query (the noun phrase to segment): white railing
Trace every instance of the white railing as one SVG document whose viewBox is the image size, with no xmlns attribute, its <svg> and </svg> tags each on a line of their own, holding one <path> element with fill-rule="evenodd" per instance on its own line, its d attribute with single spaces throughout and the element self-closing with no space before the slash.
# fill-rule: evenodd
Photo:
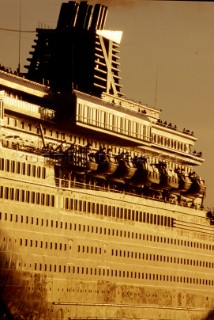
<svg viewBox="0 0 214 320">
<path fill-rule="evenodd" d="M 40 106 L 33 104 L 17 99 L 8 96 L 4 96 L 3 101 L 5 105 L 11 107 L 15 107 L 23 110 L 24 111 L 36 113 L 40 113 Z"/>
<path fill-rule="evenodd" d="M 14 98 L 14 97 L 5 96 L 4 95 L 3 100 L 5 107 L 21 113 L 33 114 L 33 116 L 36 116 L 43 119 L 50 120 L 54 119 L 55 115 L 55 111 L 51 109 L 41 107 L 38 105 L 33 104 L 19 99 Z"/>
</svg>

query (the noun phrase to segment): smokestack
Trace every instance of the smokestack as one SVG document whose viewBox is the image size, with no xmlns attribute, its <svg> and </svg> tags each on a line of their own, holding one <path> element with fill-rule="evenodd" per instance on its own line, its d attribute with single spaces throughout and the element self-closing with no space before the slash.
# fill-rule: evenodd
<svg viewBox="0 0 214 320">
<path fill-rule="evenodd" d="M 94 8 L 92 20 L 91 24 L 91 28 L 92 30 L 96 30 L 98 25 L 99 17 L 100 19 L 101 9 L 101 5 L 97 4 L 96 4 Z"/>
<path fill-rule="evenodd" d="M 35 49 L 32 53 L 32 58 L 30 58 L 30 66 L 27 66 L 28 70 L 28 79 L 48 84 L 54 91 L 63 92 L 72 88 L 79 88 L 78 90 L 100 96 L 104 92 L 110 93 L 117 96 L 122 95 L 120 92 L 121 86 L 119 82 L 119 63 L 118 48 L 122 33 L 104 30 L 104 27 L 108 10 L 107 6 L 101 4 L 89 5 L 87 1 L 77 1 L 73 0 L 62 4 L 56 29 L 38 29 L 38 31 Z"/>
<path fill-rule="evenodd" d="M 107 7 L 103 6 L 102 5 L 101 11 L 100 18 L 98 22 L 98 27 L 96 27 L 100 30 L 102 30 L 104 27 L 107 15 L 107 9 L 108 11 Z"/>
<path fill-rule="evenodd" d="M 84 29 L 85 27 L 86 18 L 87 16 L 88 6 L 87 2 L 83 1 L 79 4 L 79 8 L 76 22 L 76 27 L 82 29 L 80 28 Z"/>
<path fill-rule="evenodd" d="M 85 29 L 89 29 L 92 16 L 92 11 L 93 7 L 94 6 L 90 5 L 88 7 L 87 15 L 85 21 Z"/>
<path fill-rule="evenodd" d="M 76 14 L 78 6 L 75 2 L 71 2 L 67 3 L 62 3 L 60 12 L 57 27 L 57 29 L 63 29 L 67 28 L 72 27 L 74 26 Z"/>
<path fill-rule="evenodd" d="M 95 0 L 91 0 L 90 2 L 92 3 L 96 3 L 99 2 L 101 4 L 109 7 L 110 6 L 115 6 L 113 7 L 120 6 L 124 6 L 128 7 L 142 3 L 142 1 L 146 1 L 144 0 L 97 0 L 99 1 Z M 149 0 L 147 1 L 151 1 L 153 0 Z"/>
<path fill-rule="evenodd" d="M 70 1 L 67 3 L 62 3 L 58 21 L 57 29 L 67 29 L 72 28 L 85 29 L 98 30 L 96 29 L 102 30 L 104 27 L 107 15 L 108 8 L 104 6 L 99 4 L 89 5 L 87 1 L 81 1 L 79 4 L 75 1 Z"/>
</svg>

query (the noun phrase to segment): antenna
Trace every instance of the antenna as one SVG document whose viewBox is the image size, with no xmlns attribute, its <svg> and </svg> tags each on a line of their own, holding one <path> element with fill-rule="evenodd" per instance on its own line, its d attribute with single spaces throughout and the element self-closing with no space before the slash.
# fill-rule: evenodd
<svg viewBox="0 0 214 320">
<path fill-rule="evenodd" d="M 19 37 L 18 52 L 19 53 L 18 56 L 19 57 L 18 64 L 17 73 L 20 74 L 21 62 L 21 29 L 22 25 L 21 24 L 22 16 L 22 12 L 21 8 L 22 10 L 21 0 L 19 2 Z"/>
<path fill-rule="evenodd" d="M 156 76 L 155 91 L 155 108 L 157 104 L 157 100 L 158 88 L 158 61 L 157 63 L 156 72 Z"/>
<path fill-rule="evenodd" d="M 159 66 L 158 51 L 159 50 L 155 50 L 156 54 L 156 67 L 155 82 L 155 107 L 157 107 L 158 91 L 158 80 Z M 157 46 L 157 34 L 158 30 L 157 25 L 157 20 L 155 20 L 154 25 L 154 31 L 156 43 Z"/>
</svg>

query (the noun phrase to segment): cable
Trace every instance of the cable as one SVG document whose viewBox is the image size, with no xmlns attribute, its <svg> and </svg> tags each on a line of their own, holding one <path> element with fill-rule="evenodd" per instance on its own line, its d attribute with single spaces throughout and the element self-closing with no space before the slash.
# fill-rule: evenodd
<svg viewBox="0 0 214 320">
<path fill-rule="evenodd" d="M 4 31 L 15 32 L 30 33 L 35 33 L 36 31 L 35 29 L 34 31 L 28 30 L 20 30 L 12 29 L 0 28 L 0 31 Z"/>
<path fill-rule="evenodd" d="M 0 31 L 4 31 L 15 32 L 19 33 L 17 32 L 26 33 L 35 33 L 36 31 L 35 29 L 34 31 L 28 30 L 18 30 L 14 29 L 0 28 Z"/>
</svg>

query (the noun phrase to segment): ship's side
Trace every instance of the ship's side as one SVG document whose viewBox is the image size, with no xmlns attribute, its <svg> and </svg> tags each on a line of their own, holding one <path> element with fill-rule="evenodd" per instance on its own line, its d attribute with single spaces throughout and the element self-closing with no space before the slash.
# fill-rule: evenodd
<svg viewBox="0 0 214 320">
<path fill-rule="evenodd" d="M 33 316 L 37 319 L 76 319 L 80 318 L 135 319 L 143 319 L 147 317 L 153 319 L 202 319 L 213 307 L 213 228 L 205 211 L 200 209 L 201 198 L 195 197 L 196 203 L 192 209 L 192 196 L 189 198 L 191 205 L 180 206 L 173 196 L 170 203 L 164 202 L 160 196 L 153 199 L 122 188 L 84 181 L 78 171 L 70 170 L 71 178 L 56 176 L 60 166 L 58 158 L 62 157 L 62 151 L 51 157 L 49 153 L 41 152 L 42 148 L 41 123 L 47 141 L 60 146 L 66 142 L 76 142 L 75 132 L 63 130 L 59 133 L 58 128 L 53 126 L 53 112 L 46 110 L 48 116 L 44 117 L 42 109 L 37 106 L 7 95 L 5 91 L 1 101 L 4 113 L 1 123 L 1 184 L 0 188 L 1 208 L 1 299 L 7 306 L 13 316 L 28 319 Z M 86 136 L 78 135 L 79 146 L 84 146 L 87 141 Z M 91 140 L 98 150 L 103 141 Z M 107 147 L 115 148 L 110 142 Z"/>
<path fill-rule="evenodd" d="M 0 70 L 0 243 L 0 294 L 2 317 L 10 319 L 141 319 L 202 320 L 213 316 L 214 298 L 213 252 L 214 248 L 214 214 L 204 211 L 205 183 L 195 172 L 195 167 L 203 163 L 201 153 L 191 151 L 196 141 L 194 134 L 188 130 L 180 131 L 174 125 L 161 122 L 159 110 L 125 99 L 120 92 L 117 75 L 112 76 L 112 70 L 117 70 L 115 57 L 118 39 L 103 31 L 96 33 L 94 41 L 99 52 L 98 65 L 102 66 L 111 60 L 112 69 L 105 78 L 99 79 L 97 72 L 102 70 L 96 67 L 95 91 L 103 90 L 100 80 L 107 84 L 104 93 L 94 96 L 89 91 L 95 88 L 83 85 L 85 92 L 75 89 L 68 91 L 62 83 L 55 83 L 53 78 L 48 79 L 52 82 L 52 88 Z M 100 14 L 95 12 L 102 27 L 106 9 L 101 7 Z M 112 57 L 107 59 L 105 49 L 110 46 Z M 42 29 L 41 34 L 52 38 L 53 30 L 46 33 Z M 35 76 L 32 62 L 30 78 Z M 83 2 L 79 15 L 87 5 Z M 60 93 L 55 89 L 62 85 L 63 89 Z M 68 3 L 74 9 L 73 2 Z M 36 76 L 41 76 L 39 71 Z"/>
</svg>

